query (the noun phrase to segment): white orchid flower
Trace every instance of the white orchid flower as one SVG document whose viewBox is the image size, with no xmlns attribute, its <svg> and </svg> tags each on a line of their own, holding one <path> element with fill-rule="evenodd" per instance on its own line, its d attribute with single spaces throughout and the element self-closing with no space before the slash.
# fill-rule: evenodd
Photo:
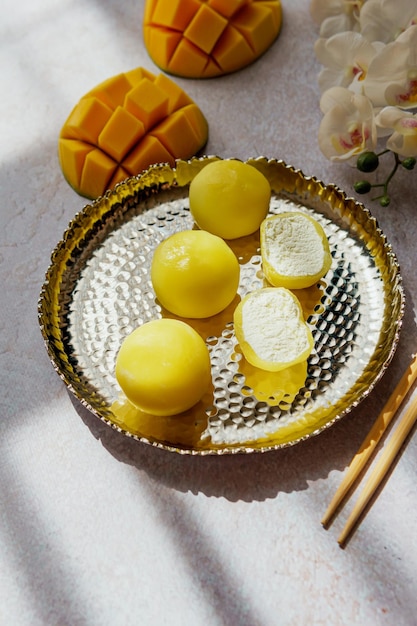
<svg viewBox="0 0 417 626">
<path fill-rule="evenodd" d="M 386 143 L 386 148 L 398 154 L 403 157 L 417 157 L 417 114 L 401 110 L 396 107 L 386 107 L 380 111 L 376 117 L 376 124 L 385 129 L 389 129 L 393 131 Z"/>
<path fill-rule="evenodd" d="M 376 148 L 377 136 L 373 105 L 365 95 L 355 93 L 343 87 L 336 86 L 326 91 L 322 96 L 319 104 L 324 115 L 319 128 L 318 138 L 321 151 L 331 161 L 347 161 L 355 158 L 364 151 L 372 151 Z"/>
<path fill-rule="evenodd" d="M 322 66 L 318 81 L 321 92 L 320 107 L 323 115 L 318 134 L 319 147 L 326 158 L 332 161 L 346 161 L 362 172 L 372 172 L 379 167 L 381 155 L 388 154 L 394 157 L 394 163 L 384 182 L 371 184 L 368 180 L 358 180 L 354 186 L 356 193 L 365 194 L 375 188 L 380 188 L 380 195 L 376 198 L 384 208 L 392 201 L 387 187 L 400 166 L 408 170 L 413 170 L 417 161 L 417 112 L 412 111 L 417 108 L 417 0 L 311 0 L 310 9 L 313 17 L 320 27 L 320 37 L 315 46 L 316 55 Z M 377 143 L 386 141 L 386 149 L 376 155 Z"/>
<path fill-rule="evenodd" d="M 350 31 L 334 35 L 328 39 L 320 38 L 315 42 L 315 53 L 323 68 L 319 73 L 318 82 L 322 93 L 333 86 L 339 86 L 346 87 L 358 93 L 362 92 L 362 84 L 366 76 L 370 62 L 385 45 L 380 42 L 372 43 L 368 41 L 359 33 Z"/>
<path fill-rule="evenodd" d="M 364 92 L 376 107 L 390 105 L 405 108 L 417 107 L 417 25 L 412 25 L 394 41 L 385 45 L 375 56 L 370 63 L 363 85 Z"/>
<path fill-rule="evenodd" d="M 370 41 L 380 41 L 386 43 L 393 41 L 403 32 L 412 25 L 417 23 L 417 0 L 368 0 L 360 12 L 360 32 Z"/>
<path fill-rule="evenodd" d="M 359 30 L 359 14 L 362 6 L 366 0 L 311 0 L 310 7 L 310 12 L 314 20 L 320 27 L 320 37 L 327 38 L 333 35 L 344 31 Z"/>
</svg>

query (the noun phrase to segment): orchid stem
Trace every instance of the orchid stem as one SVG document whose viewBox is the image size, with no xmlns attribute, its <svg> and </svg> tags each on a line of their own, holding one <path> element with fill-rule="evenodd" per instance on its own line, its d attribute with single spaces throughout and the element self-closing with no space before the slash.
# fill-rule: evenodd
<svg viewBox="0 0 417 626">
<path fill-rule="evenodd" d="M 376 184 L 372 187 L 383 187 L 383 194 L 372 199 L 376 200 L 387 196 L 388 188 L 389 184 L 396 172 L 401 162 L 397 153 L 392 153 L 394 154 L 395 162 L 394 166 L 384 183 Z M 379 156 L 390 151 L 388 150 L 384 150 Z"/>
<path fill-rule="evenodd" d="M 382 156 L 387 153 L 391 151 L 389 149 L 385 149 L 379 153 L 377 153 L 378 158 L 379 157 Z"/>
</svg>

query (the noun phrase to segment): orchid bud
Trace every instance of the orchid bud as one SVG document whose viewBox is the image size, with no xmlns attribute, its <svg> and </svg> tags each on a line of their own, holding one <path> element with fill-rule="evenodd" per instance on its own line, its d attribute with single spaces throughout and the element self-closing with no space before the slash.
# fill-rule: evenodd
<svg viewBox="0 0 417 626">
<path fill-rule="evenodd" d="M 403 160 L 402 160 L 401 164 L 405 169 L 410 170 L 414 169 L 414 168 L 416 164 L 416 158 L 414 157 L 408 157 Z"/>
<path fill-rule="evenodd" d="M 358 170 L 364 172 L 371 172 L 375 171 L 379 164 L 379 158 L 374 152 L 370 151 L 366 151 L 359 155 L 356 166 Z"/>
<path fill-rule="evenodd" d="M 371 189 L 371 184 L 368 182 L 370 181 L 363 180 L 355 182 L 354 187 L 355 191 L 360 194 L 364 194 L 369 192 Z"/>
</svg>

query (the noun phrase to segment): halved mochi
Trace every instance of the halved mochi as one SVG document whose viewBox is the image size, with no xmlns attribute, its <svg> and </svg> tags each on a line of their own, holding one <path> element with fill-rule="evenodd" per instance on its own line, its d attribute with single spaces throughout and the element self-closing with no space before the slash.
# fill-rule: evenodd
<svg viewBox="0 0 417 626">
<path fill-rule="evenodd" d="M 260 239 L 263 271 L 266 278 L 274 287 L 284 287 L 290 289 L 302 289 L 311 286 L 321 279 L 331 267 L 332 259 L 329 242 L 322 226 L 312 216 L 295 211 L 282 213 L 267 217 L 261 224 L 260 231 Z"/>
<path fill-rule="evenodd" d="M 143 27 L 144 42 L 150 57 L 162 70 L 175 75 L 191 78 L 207 78 L 227 74 L 243 68 L 254 61 L 268 49 L 277 37 L 281 28 L 282 18 L 281 0 L 146 0 Z"/>
<path fill-rule="evenodd" d="M 206 143 L 208 136 L 208 124 L 201 110 L 181 88 L 163 74 L 156 76 L 142 67 L 110 78 L 97 86 L 82 97 L 70 114 L 61 130 L 59 138 L 59 160 L 64 175 L 69 184 L 81 195 L 91 199 L 98 197 L 114 185 L 130 176 L 136 175 L 154 163 L 168 163 L 173 167 L 176 159 L 187 159 L 195 155 Z"/>
<path fill-rule="evenodd" d="M 306 360 L 311 353 L 314 346 L 314 340 L 309 327 L 304 320 L 303 312 L 300 302 L 292 292 L 285 288 L 276 288 L 272 287 L 259 289 L 249 293 L 239 302 L 234 313 L 234 326 L 236 338 L 246 359 L 251 365 L 264 370 L 275 372 L 282 370 Z"/>
</svg>

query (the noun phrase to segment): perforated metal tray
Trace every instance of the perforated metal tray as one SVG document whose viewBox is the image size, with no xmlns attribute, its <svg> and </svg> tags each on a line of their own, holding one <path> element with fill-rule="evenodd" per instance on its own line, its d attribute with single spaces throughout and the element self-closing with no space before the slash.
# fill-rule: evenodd
<svg viewBox="0 0 417 626">
<path fill-rule="evenodd" d="M 123 400 L 114 373 L 115 359 L 122 340 L 139 324 L 169 314 L 162 310 L 155 298 L 150 279 L 150 265 L 155 245 L 172 233 L 194 227 L 188 204 L 188 185 L 198 171 L 217 156 L 177 161 L 175 169 L 163 164 L 153 166 L 141 175 L 127 180 L 85 208 L 75 216 L 53 253 L 39 299 L 39 323 L 51 361 L 68 388 L 90 411 L 111 427 L 142 442 L 180 453 L 213 454 L 265 451 L 291 445 L 319 433 L 344 416 L 369 394 L 388 366 L 397 345 L 404 309 L 404 295 L 398 262 L 389 243 L 368 210 L 333 185 L 326 185 L 279 160 L 261 157 L 247 161 L 267 176 L 272 188 L 271 213 L 292 210 L 307 212 L 321 223 L 329 239 L 333 260 L 331 269 L 316 286 L 297 292 L 314 336 L 314 351 L 305 363 L 273 375 L 251 367 L 242 356 L 233 331 L 233 304 L 217 316 L 203 320 L 188 320 L 206 340 L 211 355 L 213 388 L 192 410 L 178 416 L 161 418 L 141 413 Z M 241 264 L 241 279 L 238 297 L 264 284 L 259 244 L 259 233 L 230 242 Z"/>
</svg>

